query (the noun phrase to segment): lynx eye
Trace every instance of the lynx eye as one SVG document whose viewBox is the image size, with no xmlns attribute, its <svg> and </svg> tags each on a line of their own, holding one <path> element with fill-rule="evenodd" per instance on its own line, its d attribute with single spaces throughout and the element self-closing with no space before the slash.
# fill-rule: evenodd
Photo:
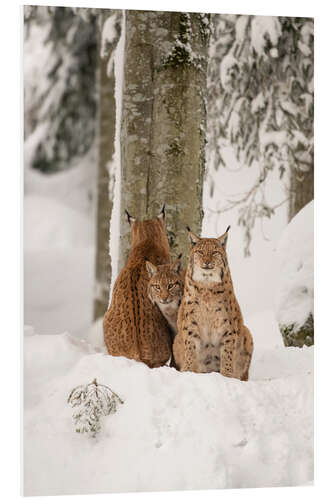
<svg viewBox="0 0 333 500">
<path fill-rule="evenodd" d="M 177 285 L 174 283 L 172 283 L 168 285 L 168 288 L 169 290 L 175 287 Z"/>
<path fill-rule="evenodd" d="M 213 250 L 212 255 L 216 255 L 220 253 L 219 251 L 214 251 Z"/>
<path fill-rule="evenodd" d="M 203 254 L 203 252 L 199 250 L 197 250 L 196 253 L 202 256 Z"/>
<path fill-rule="evenodd" d="M 153 285 L 155 289 L 160 290 L 160 286 L 156 284 Z"/>
</svg>

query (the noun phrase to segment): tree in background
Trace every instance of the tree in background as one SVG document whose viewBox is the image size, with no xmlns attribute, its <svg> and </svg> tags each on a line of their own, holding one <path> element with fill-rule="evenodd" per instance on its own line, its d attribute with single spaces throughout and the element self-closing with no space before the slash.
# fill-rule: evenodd
<svg viewBox="0 0 333 500">
<path fill-rule="evenodd" d="M 93 9 L 84 9 L 88 23 L 71 8 L 59 7 L 33 7 L 25 6 L 24 41 L 25 45 L 24 90 L 24 132 L 26 144 L 25 159 L 29 167 L 35 168 L 44 173 L 50 173 L 68 168 L 74 160 L 80 160 L 92 147 L 95 139 L 97 106 L 96 99 L 97 43 L 96 17 Z"/>
<path fill-rule="evenodd" d="M 224 148 L 231 144 L 241 165 L 250 167 L 256 163 L 259 171 L 257 179 L 246 192 L 232 197 L 221 212 L 239 207 L 239 224 L 245 228 L 245 255 L 250 253 L 251 232 L 258 218 L 271 217 L 283 202 L 289 202 L 289 220 L 313 198 L 313 20 L 309 18 L 221 15 L 213 15 L 213 31 L 208 74 L 208 121 L 209 127 L 208 164 L 215 169 L 226 167 L 226 163 L 223 157 Z M 266 197 L 265 186 L 270 175 L 278 169 L 286 194 L 286 198 L 274 207 Z"/>
<path fill-rule="evenodd" d="M 196 233 L 200 233 L 202 216 L 202 186 L 205 164 L 206 110 L 205 106 L 207 58 L 209 35 L 209 16 L 205 14 L 194 14 L 162 12 L 127 11 L 121 133 L 121 215 L 126 208 L 134 217 L 149 218 L 157 215 L 165 202 L 167 227 L 172 254 L 188 253 L 188 241 L 185 228 L 188 224 Z M 119 262 L 120 268 L 125 264 L 129 248 L 129 229 L 127 221 L 121 217 Z"/>
<path fill-rule="evenodd" d="M 95 320 L 103 316 L 108 307 L 112 269 L 109 244 L 110 234 L 110 220 L 113 208 L 115 176 L 113 159 L 115 152 L 116 109 L 115 86 L 115 70 L 113 62 L 114 50 L 119 40 L 121 28 L 121 11 L 111 10 L 98 10 L 99 39 L 98 70 L 98 171 L 97 221 L 96 242 L 94 315 Z"/>
</svg>

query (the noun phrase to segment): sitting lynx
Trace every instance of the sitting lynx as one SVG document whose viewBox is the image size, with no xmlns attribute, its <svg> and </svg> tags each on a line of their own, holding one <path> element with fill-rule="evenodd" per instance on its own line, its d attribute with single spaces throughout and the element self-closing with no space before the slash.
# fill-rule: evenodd
<svg viewBox="0 0 333 500">
<path fill-rule="evenodd" d="M 131 228 L 131 248 L 126 266 L 121 271 L 114 286 L 111 305 L 105 315 L 103 323 L 105 344 L 109 353 L 114 356 L 123 356 L 144 362 L 150 367 L 158 367 L 164 365 L 171 356 L 171 347 L 172 341 L 167 322 L 158 308 L 154 306 L 148 297 L 147 286 L 149 278 L 146 268 L 145 260 L 148 259 L 156 265 L 166 264 L 170 263 L 170 254 L 168 240 L 166 235 L 164 206 L 159 216 L 153 219 L 139 222 L 128 214 L 128 218 Z"/>
<path fill-rule="evenodd" d="M 167 264 L 156 266 L 146 260 L 146 265 L 150 280 L 148 284 L 148 295 L 153 304 L 156 304 L 167 321 L 175 337 L 177 331 L 177 321 L 178 311 L 181 301 L 183 295 L 184 281 L 183 273 L 179 274 L 181 262 L 180 260 L 181 254 L 173 264 Z"/>
<path fill-rule="evenodd" d="M 181 371 L 192 371 L 201 373 L 218 371 L 223 375 L 237 378 L 241 380 L 248 380 L 248 373 L 253 350 L 252 337 L 248 329 L 244 326 L 241 311 L 234 293 L 226 252 L 226 246 L 229 226 L 227 230 L 220 238 L 199 238 L 188 229 L 192 247 L 186 272 L 184 296 L 178 313 L 178 332 L 173 346 L 175 361 Z"/>
</svg>

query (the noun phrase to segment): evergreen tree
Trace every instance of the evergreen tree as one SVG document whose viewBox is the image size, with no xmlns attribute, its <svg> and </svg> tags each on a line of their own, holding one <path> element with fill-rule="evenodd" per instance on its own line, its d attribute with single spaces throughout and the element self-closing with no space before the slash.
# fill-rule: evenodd
<svg viewBox="0 0 333 500">
<path fill-rule="evenodd" d="M 213 19 L 213 30 L 208 79 L 208 121 L 209 139 L 208 154 L 210 167 L 216 169 L 227 166 L 223 156 L 225 146 L 231 144 L 240 163 L 245 166 L 257 164 L 259 171 L 257 179 L 244 195 L 233 197 L 221 211 L 239 206 L 239 222 L 245 229 L 245 253 L 249 254 L 251 232 L 258 218 L 271 217 L 279 205 L 273 206 L 267 198 L 265 191 L 265 185 L 271 173 L 277 169 L 286 191 L 286 199 L 289 203 L 289 220 L 306 204 L 313 198 L 313 20 L 309 18 L 215 15 Z"/>
<path fill-rule="evenodd" d="M 45 173 L 55 172 L 67 168 L 73 160 L 78 159 L 87 153 L 93 145 L 96 131 L 96 91 L 97 45 L 96 17 L 93 9 L 85 9 L 90 22 L 87 22 L 71 8 L 59 7 L 29 7 L 25 6 L 24 38 L 26 62 L 25 67 L 25 104 L 24 117 L 26 142 L 29 146 L 29 154 L 26 158 L 29 167 L 35 168 Z M 28 58 L 29 46 L 37 40 L 38 47 L 31 45 L 32 58 Z"/>
</svg>

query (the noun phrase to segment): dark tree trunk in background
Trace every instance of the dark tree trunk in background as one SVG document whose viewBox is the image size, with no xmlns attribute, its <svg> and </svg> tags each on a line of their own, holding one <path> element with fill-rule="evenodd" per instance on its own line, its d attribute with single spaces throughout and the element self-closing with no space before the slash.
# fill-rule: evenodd
<svg viewBox="0 0 333 500">
<path fill-rule="evenodd" d="M 189 247 L 186 226 L 190 226 L 193 231 L 200 234 L 202 217 L 202 188 L 205 159 L 204 151 L 206 135 L 206 110 L 205 106 L 208 41 L 208 15 L 161 12 L 126 11 L 126 31 L 121 140 L 121 217 L 120 270 L 126 261 L 129 247 L 129 228 L 123 213 L 126 208 L 133 216 L 141 219 L 156 216 L 160 211 L 162 204 L 166 203 L 166 219 L 171 251 L 174 256 L 181 252 L 186 256 Z"/>
<path fill-rule="evenodd" d="M 302 172 L 294 170 L 291 172 L 290 181 L 290 194 L 288 216 L 289 221 L 307 204 L 314 199 L 314 169 L 313 165 L 307 172 Z"/>
</svg>

